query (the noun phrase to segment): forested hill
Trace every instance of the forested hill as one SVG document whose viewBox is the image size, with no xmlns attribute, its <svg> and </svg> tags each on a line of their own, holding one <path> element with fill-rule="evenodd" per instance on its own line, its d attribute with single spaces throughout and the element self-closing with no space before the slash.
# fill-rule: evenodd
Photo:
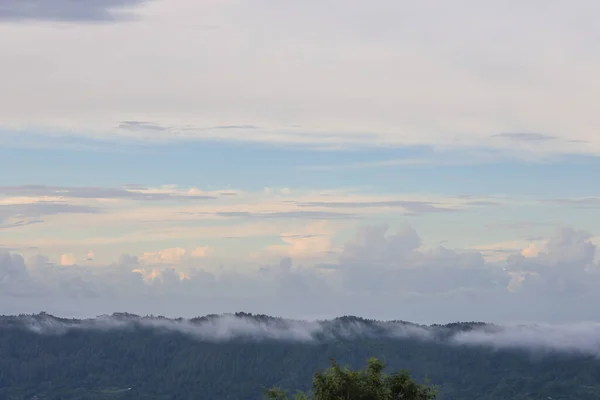
<svg viewBox="0 0 600 400">
<path fill-rule="evenodd" d="M 83 320 L 64 319 L 43 314 L 0 317 L 0 399 L 164 399 L 253 400 L 261 398 L 261 387 L 275 385 L 292 389 L 309 389 L 314 371 L 328 367 L 330 357 L 341 363 L 360 368 L 371 355 L 384 360 L 390 369 L 408 369 L 417 380 L 422 381 L 427 377 L 431 383 L 440 386 L 442 399 L 581 399 L 600 399 L 600 361 L 597 357 L 600 340 L 590 328 L 583 332 L 555 327 L 504 327 L 471 322 L 442 325 L 424 326 L 401 321 L 382 322 L 350 317 L 318 322 L 303 322 L 250 314 L 212 315 L 189 320 L 119 314 Z"/>
</svg>

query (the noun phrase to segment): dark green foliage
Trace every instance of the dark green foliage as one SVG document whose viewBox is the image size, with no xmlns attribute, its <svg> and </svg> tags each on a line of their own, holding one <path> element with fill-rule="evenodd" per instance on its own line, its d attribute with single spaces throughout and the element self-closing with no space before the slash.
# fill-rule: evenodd
<svg viewBox="0 0 600 400">
<path fill-rule="evenodd" d="M 313 386 L 311 392 L 307 394 L 301 392 L 294 396 L 294 400 L 396 400 L 400 399 L 407 400 L 435 400 L 435 387 L 427 385 L 419 384 L 412 379 L 407 371 L 397 372 L 388 375 L 383 372 L 386 364 L 374 358 L 370 358 L 365 369 L 357 371 L 351 370 L 348 366 L 341 368 L 332 358 L 332 366 L 323 372 L 319 371 L 313 376 Z M 265 392 L 267 398 L 277 400 L 289 400 L 285 392 L 276 387 Z"/>
<path fill-rule="evenodd" d="M 558 354 L 536 354 L 524 351 L 497 351 L 489 348 L 451 345 L 440 341 L 424 341 L 412 338 L 371 337 L 315 341 L 307 343 L 269 340 L 236 340 L 218 343 L 199 340 L 189 335 L 138 326 L 109 330 L 74 329 L 60 334 L 40 334 L 24 329 L 11 319 L 0 322 L 0 399 L 13 399 L 82 400 L 86 399 L 185 400 L 255 400 L 263 398 L 262 388 L 275 386 L 305 392 L 310 390 L 314 373 L 330 366 L 330 357 L 351 368 L 361 368 L 371 356 L 383 361 L 391 371 L 409 370 L 415 381 L 421 383 L 427 379 L 439 388 L 438 400 L 514 400 L 535 399 L 588 400 L 600 398 L 600 361 L 592 356 Z M 461 325 L 451 329 L 467 329 Z"/>
</svg>

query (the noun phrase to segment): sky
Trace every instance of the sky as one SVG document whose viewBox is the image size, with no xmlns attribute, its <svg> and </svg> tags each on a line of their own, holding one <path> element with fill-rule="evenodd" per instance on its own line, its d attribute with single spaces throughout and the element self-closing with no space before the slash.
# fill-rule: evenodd
<svg viewBox="0 0 600 400">
<path fill-rule="evenodd" d="M 600 187 L 595 184 L 600 167 L 600 78 L 599 23 L 600 2 L 590 1 L 531 0 L 520 2 L 460 0 L 451 2 L 382 0 L 269 1 L 263 0 L 93 0 L 75 3 L 65 0 L 0 0 L 0 314 L 45 312 L 78 317 L 123 311 L 176 317 L 242 311 L 313 320 L 346 314 L 385 319 L 401 319 L 424 323 L 479 320 L 494 322 L 538 321 L 551 323 L 599 321 L 595 306 L 600 299 Z"/>
</svg>

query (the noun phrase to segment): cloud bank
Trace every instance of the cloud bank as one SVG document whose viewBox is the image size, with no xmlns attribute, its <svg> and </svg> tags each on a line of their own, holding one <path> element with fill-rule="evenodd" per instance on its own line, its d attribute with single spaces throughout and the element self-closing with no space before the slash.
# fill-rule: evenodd
<svg viewBox="0 0 600 400">
<path fill-rule="evenodd" d="M 551 323 L 597 320 L 594 304 L 599 300 L 600 277 L 595 246 L 585 232 L 567 228 L 561 229 L 535 252 L 514 253 L 503 262 L 488 262 L 478 251 L 458 251 L 439 246 L 432 249 L 423 248 L 421 238 L 410 226 L 391 234 L 386 226 L 364 226 L 342 248 L 331 263 L 303 266 L 286 257 L 271 265 L 257 265 L 251 260 L 241 260 L 226 264 L 202 250 L 188 254 L 184 249 L 174 248 L 141 257 L 124 255 L 116 262 L 103 266 L 84 266 L 75 264 L 69 253 L 65 254 L 66 266 L 57 265 L 40 255 L 27 260 L 15 253 L 3 253 L 0 259 L 0 313 L 33 313 L 43 310 L 59 315 L 86 317 L 120 311 L 190 317 L 201 314 L 244 311 L 298 318 L 328 318 L 340 315 L 357 315 L 371 318 L 411 320 L 420 323 L 439 323 L 460 320 L 479 320 L 495 322 L 537 321 Z"/>
</svg>

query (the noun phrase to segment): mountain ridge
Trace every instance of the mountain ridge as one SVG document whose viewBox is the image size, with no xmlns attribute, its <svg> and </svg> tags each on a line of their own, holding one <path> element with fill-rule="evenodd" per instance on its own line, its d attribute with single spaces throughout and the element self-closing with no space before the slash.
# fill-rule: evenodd
<svg viewBox="0 0 600 400">
<path fill-rule="evenodd" d="M 261 398 L 261 387 L 274 385 L 293 390 L 308 390 L 313 372 L 328 367 L 330 357 L 354 368 L 361 367 L 370 356 L 382 359 L 391 370 L 406 369 L 419 381 L 426 379 L 441 388 L 441 400 L 522 400 L 548 397 L 572 400 L 590 400 L 600 398 L 600 353 L 597 327 L 515 329 L 476 322 L 426 326 L 400 321 L 384 322 L 357 317 L 343 316 L 322 322 L 294 320 L 240 312 L 183 319 L 117 313 L 88 319 L 64 318 L 45 313 L 0 316 L 0 398 L 10 400 L 37 398 L 45 400 L 102 400 L 118 398 L 124 400 L 197 400 L 257 400 Z"/>
</svg>

